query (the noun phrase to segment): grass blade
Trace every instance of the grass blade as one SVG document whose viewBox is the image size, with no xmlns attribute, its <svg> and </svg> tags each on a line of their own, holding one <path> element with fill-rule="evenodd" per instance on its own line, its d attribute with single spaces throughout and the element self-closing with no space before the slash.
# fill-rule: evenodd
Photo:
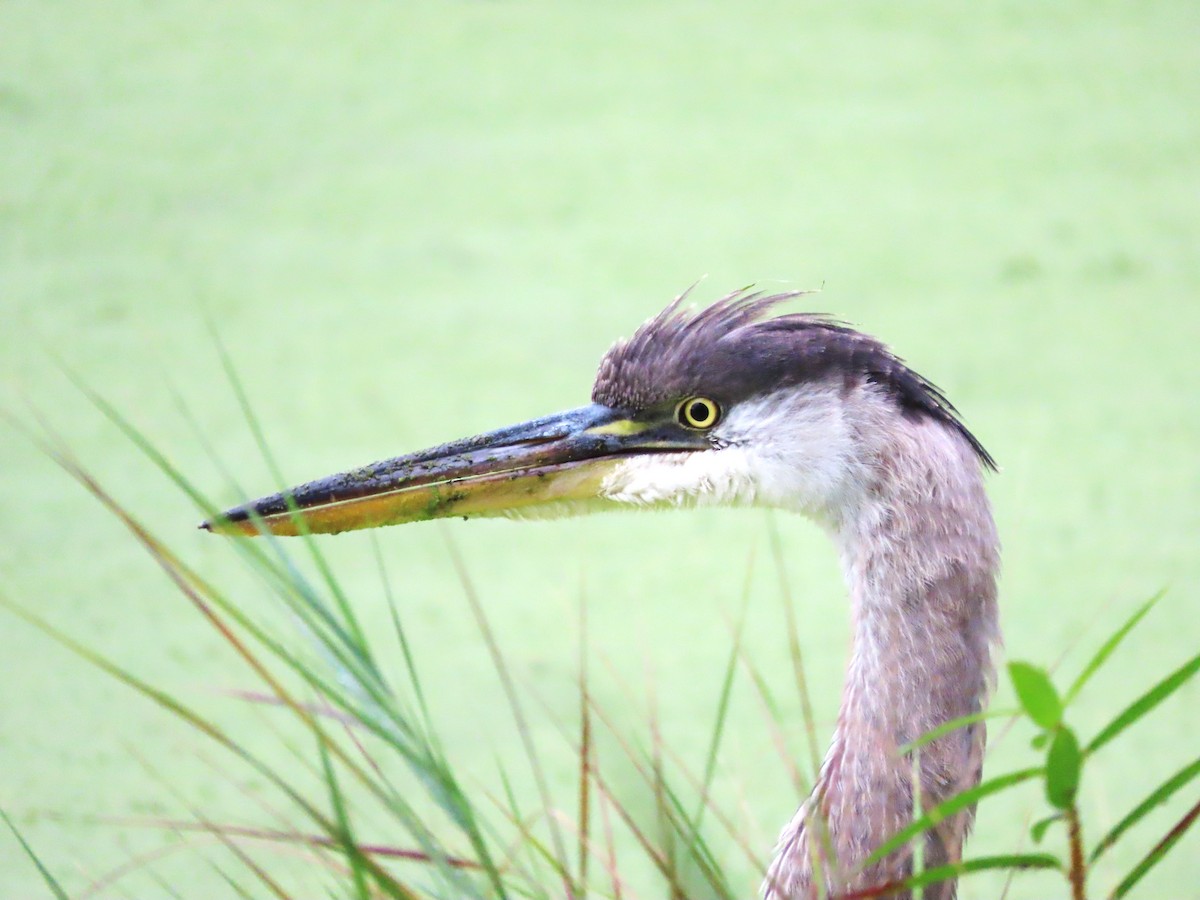
<svg viewBox="0 0 1200 900">
<path fill-rule="evenodd" d="M 1131 704 L 1116 717 L 1093 739 L 1086 749 L 1086 753 L 1092 753 L 1112 740 L 1127 728 L 1148 713 L 1185 683 L 1200 670 L 1200 653 L 1154 686 Z"/>
<path fill-rule="evenodd" d="M 326 744 L 318 739 L 317 746 L 322 765 L 323 773 L 330 796 L 337 828 L 336 836 L 350 866 L 355 895 L 361 900 L 371 900 L 367 887 L 365 870 L 362 862 L 362 855 L 353 837 L 351 826 L 344 799 L 337 780 Z"/>
<path fill-rule="evenodd" d="M 990 719 L 1011 717 L 1019 715 L 1022 710 L 1009 708 L 994 710 L 983 710 L 950 720 L 922 735 L 913 741 L 900 746 L 897 750 L 898 755 L 904 756 L 946 735 L 963 727 L 982 721 Z"/>
<path fill-rule="evenodd" d="M 705 812 L 709 805 L 709 798 L 715 773 L 718 755 L 729 711 L 729 705 L 741 652 L 750 596 L 750 579 L 754 561 L 752 552 L 747 567 L 741 614 L 734 630 L 732 646 L 723 677 L 718 701 L 716 718 L 710 740 L 703 773 L 702 786 L 697 802 L 697 807 L 692 819 L 688 844 L 699 838 Z"/>
<path fill-rule="evenodd" d="M 585 593 L 581 590 L 579 605 L 579 621 L 580 635 L 578 648 L 580 716 L 578 799 L 578 865 L 577 884 L 586 897 L 588 891 L 588 864 L 590 855 L 591 821 L 591 775 L 593 755 L 587 644 L 588 635 L 587 602 Z"/>
<path fill-rule="evenodd" d="M 1200 802 L 1196 803 L 1183 817 L 1130 872 L 1119 884 L 1111 895 L 1112 900 L 1120 900 L 1150 871 L 1183 836 L 1187 831 L 1200 817 Z"/>
<path fill-rule="evenodd" d="M 20 844 L 24 851 L 35 866 L 51 891 L 58 900 L 69 900 L 68 896 L 57 882 L 15 825 L 4 811 L 0 808 L 0 816 Z"/>
<path fill-rule="evenodd" d="M 1111 635 L 1087 664 L 1063 697 L 1063 705 L 1067 706 L 1139 621 L 1153 608 L 1166 592 L 1165 588 L 1157 593 L 1139 607 L 1120 628 Z"/>
<path fill-rule="evenodd" d="M 570 870 L 563 836 L 555 818 L 545 772 L 538 754 L 510 672 L 461 555 L 447 532 L 443 531 L 452 561 L 472 612 L 475 617 L 514 717 L 518 732 L 537 787 L 550 834 L 558 869 L 562 874 L 567 898 L 574 900 L 576 893 L 569 874 Z M 490 872 L 494 871 L 487 849 L 481 844 L 477 849 Z M 503 884 L 497 875 L 493 882 L 501 897 L 507 896 Z"/>
<path fill-rule="evenodd" d="M 862 868 L 866 868 L 904 845 L 914 837 L 935 826 L 948 817 L 974 804 L 985 797 L 1041 775 L 1045 771 L 1043 767 L 1032 767 L 990 779 L 941 803 L 900 831 L 879 847 L 863 861 Z"/>
<path fill-rule="evenodd" d="M 1126 832 L 1155 808 L 1165 802 L 1176 792 L 1200 774 L 1200 756 L 1198 758 L 1165 781 L 1156 788 L 1140 803 L 1116 824 L 1097 844 L 1090 857 L 1090 862 L 1094 862 Z"/>
<path fill-rule="evenodd" d="M 920 888 L 950 879 L 977 872 L 993 870 L 1061 870 L 1061 862 L 1052 854 L 1008 854 L 976 858 L 955 864 L 950 864 L 927 869 L 905 882 L 907 888 Z"/>
<path fill-rule="evenodd" d="M 336 825 L 327 819 L 292 786 L 270 767 L 210 721 L 165 692 L 144 681 L 100 654 L 74 640 L 45 620 L 0 595 L 0 605 L 35 627 L 78 656 L 136 691 L 196 729 L 240 759 L 275 786 L 285 795 L 326 834 L 337 835 Z M 366 860 L 373 877 L 390 896 L 416 899 L 414 894 L 394 879 L 375 862 Z M 310 717 L 305 722 L 321 740 L 329 740 Z M 340 756 L 343 762 L 349 762 L 345 756 Z"/>
<path fill-rule="evenodd" d="M 266 889 L 279 900 L 294 900 L 286 890 L 233 839 L 219 831 L 213 830 L 212 832 L 223 845 L 245 866 L 249 869 Z M 204 819 L 198 819 L 203 824 L 208 824 Z"/>
<path fill-rule="evenodd" d="M 928 869 L 904 881 L 896 881 L 846 893 L 837 894 L 835 900 L 874 900 L 878 898 L 894 897 L 900 892 L 924 887 L 976 872 L 992 870 L 1005 870 L 1012 871 L 1061 869 L 1061 862 L 1050 854 L 1007 854 L 978 858 Z"/>
<path fill-rule="evenodd" d="M 125 525 L 194 606 L 293 714 L 322 740 L 328 742 L 315 718 L 288 692 L 229 623 L 216 613 L 218 609 L 320 694 L 367 727 L 397 750 L 428 790 L 431 797 L 466 834 L 490 875 L 495 872 L 487 863 L 487 850 L 468 800 L 432 745 L 413 744 L 414 732 L 409 722 L 393 707 L 393 697 L 369 660 L 363 661 L 324 605 L 292 568 L 275 563 L 248 539 L 233 542 L 259 572 L 270 574 L 276 592 L 334 658 L 328 661 L 343 667 L 338 673 L 353 679 L 354 696 L 344 689 L 342 677 L 333 683 L 284 648 L 240 609 L 194 572 L 156 538 L 87 472 L 44 421 L 40 423 L 52 440 L 29 435 L 46 454 L 92 494 Z M 399 816 L 425 852 L 431 856 L 450 883 L 459 878 L 423 822 L 402 798 L 386 792 L 333 743 L 327 746 L 378 799 Z M 168 696 L 139 681 L 13 604 L 5 604 L 77 653 L 199 727 L 199 719 Z M 138 431 L 110 408 L 101 410 L 181 488 L 206 508 L 206 502 Z M 301 809 L 331 835 L 334 831 L 317 811 L 285 783 L 265 772 Z M 241 747 L 211 727 L 204 731 L 262 772 L 262 762 L 247 756 Z M 401 887 L 373 863 L 368 863 L 375 878 L 390 893 Z M 495 888 L 503 895 L 497 874 Z M 369 710 L 354 702 L 372 704 Z"/>
<path fill-rule="evenodd" d="M 220 362 L 255 442 L 280 491 L 287 491 L 289 487 L 270 449 L 258 418 L 255 414 L 244 384 L 238 374 L 232 358 L 224 344 L 214 320 L 206 314 L 205 321 L 219 356 Z M 365 636 L 349 602 L 301 517 L 293 509 L 293 515 L 297 522 L 307 547 L 339 609 L 344 627 L 349 630 L 352 639 L 345 642 L 359 655 L 361 662 L 378 675 L 377 669 Z"/>
<path fill-rule="evenodd" d="M 817 731 L 799 637 L 799 630 L 793 601 L 786 574 L 782 544 L 774 518 L 768 514 L 767 518 L 772 554 L 780 583 L 780 596 L 785 616 L 789 650 L 793 665 L 794 676 L 801 708 L 812 772 L 815 778 L 820 769 L 823 759 L 817 740 Z"/>
</svg>

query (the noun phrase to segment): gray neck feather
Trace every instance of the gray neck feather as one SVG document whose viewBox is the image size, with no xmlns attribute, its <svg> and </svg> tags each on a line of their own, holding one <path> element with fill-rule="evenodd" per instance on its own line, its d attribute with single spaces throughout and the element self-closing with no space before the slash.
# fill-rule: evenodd
<svg viewBox="0 0 1200 900">
<path fill-rule="evenodd" d="M 763 891 L 768 899 L 816 897 L 814 858 L 827 892 L 836 893 L 909 877 L 912 870 L 912 848 L 896 853 L 864 871 L 857 870 L 872 850 L 913 819 L 915 761 L 897 748 L 951 719 L 977 712 L 986 701 L 994 673 L 991 653 L 999 638 L 996 596 L 998 541 L 976 454 L 960 434 L 931 419 L 909 417 L 876 409 L 855 425 L 863 450 L 849 488 L 821 515 L 839 547 L 853 611 L 854 639 L 836 731 L 813 794 L 784 830 Z M 920 749 L 920 800 L 928 808 L 979 782 L 985 729 L 981 723 L 958 730 Z M 973 810 L 944 821 L 923 843 L 925 868 L 959 859 Z M 951 883 L 925 891 L 927 900 L 954 898 L 955 886 Z"/>
</svg>

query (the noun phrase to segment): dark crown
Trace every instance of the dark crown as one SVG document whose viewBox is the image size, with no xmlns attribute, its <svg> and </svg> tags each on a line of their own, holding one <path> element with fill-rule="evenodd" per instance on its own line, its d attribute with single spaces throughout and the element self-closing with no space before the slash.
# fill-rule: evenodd
<svg viewBox="0 0 1200 900">
<path fill-rule="evenodd" d="M 903 414 L 930 417 L 964 436 L 985 466 L 995 470 L 994 459 L 964 425 L 956 410 L 940 389 L 907 366 L 880 341 L 821 314 L 804 313 L 767 317 L 776 305 L 805 293 L 797 291 L 770 295 L 745 289 L 733 292 L 700 312 L 682 307 L 686 292 L 638 329 L 630 339 L 617 342 L 602 358 L 592 393 L 593 401 L 613 407 L 635 411 L 657 410 L 692 396 L 710 397 L 727 408 L 743 400 L 802 383 L 839 377 L 851 384 L 863 381 L 879 385 L 896 401 Z"/>
</svg>

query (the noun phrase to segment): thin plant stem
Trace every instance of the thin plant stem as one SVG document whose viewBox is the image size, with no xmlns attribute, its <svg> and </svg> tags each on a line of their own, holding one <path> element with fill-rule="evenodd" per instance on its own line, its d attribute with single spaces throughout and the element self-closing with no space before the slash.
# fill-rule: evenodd
<svg viewBox="0 0 1200 900">
<path fill-rule="evenodd" d="M 1068 874 L 1072 892 L 1072 900 L 1086 900 L 1086 879 L 1087 871 L 1084 857 L 1082 829 L 1076 804 L 1071 804 L 1064 812 L 1067 823 L 1070 854 L 1070 865 Z"/>
</svg>

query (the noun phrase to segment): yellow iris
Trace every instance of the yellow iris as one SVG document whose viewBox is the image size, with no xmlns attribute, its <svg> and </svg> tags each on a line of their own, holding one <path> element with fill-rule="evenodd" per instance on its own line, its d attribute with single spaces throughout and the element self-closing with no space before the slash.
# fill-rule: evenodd
<svg viewBox="0 0 1200 900">
<path fill-rule="evenodd" d="M 677 408 L 677 419 L 683 426 L 694 429 L 709 429 L 716 425 L 720 417 L 720 409 L 716 401 L 703 397 L 694 397 L 682 401 Z"/>
</svg>

